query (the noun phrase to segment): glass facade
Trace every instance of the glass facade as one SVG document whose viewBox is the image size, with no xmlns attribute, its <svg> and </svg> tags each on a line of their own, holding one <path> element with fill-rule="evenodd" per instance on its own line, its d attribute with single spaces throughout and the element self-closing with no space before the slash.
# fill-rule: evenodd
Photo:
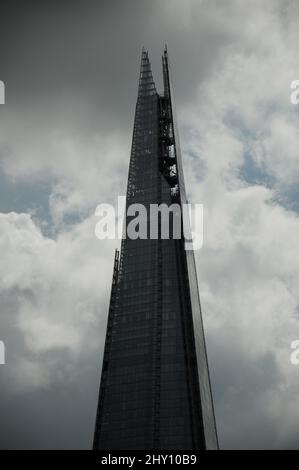
<svg viewBox="0 0 299 470">
<path fill-rule="evenodd" d="M 217 438 L 213 410 L 193 251 L 184 250 L 184 239 L 175 237 L 171 229 L 169 239 L 163 238 L 159 222 L 156 239 L 131 239 L 127 237 L 122 240 L 121 253 L 116 252 L 101 379 L 94 440 L 94 449 L 120 449 L 124 450 L 177 449 L 190 450 L 210 448 L 217 448 Z M 181 159 L 173 109 L 167 52 L 163 56 L 164 93 L 160 96 L 156 90 L 147 51 L 143 50 L 142 55 L 127 191 L 127 208 L 134 208 L 133 204 L 141 203 L 149 210 L 151 204 L 180 205 L 186 202 Z M 126 217 L 125 228 L 136 218 L 134 214 Z"/>
</svg>

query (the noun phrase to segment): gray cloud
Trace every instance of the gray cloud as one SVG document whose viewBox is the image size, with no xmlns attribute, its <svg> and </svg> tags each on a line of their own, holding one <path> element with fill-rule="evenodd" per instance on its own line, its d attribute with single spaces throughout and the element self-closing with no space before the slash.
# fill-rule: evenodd
<svg viewBox="0 0 299 470">
<path fill-rule="evenodd" d="M 140 51 L 143 44 L 149 49 L 155 78 L 161 88 L 160 57 L 165 41 L 168 45 L 173 66 L 175 91 L 190 200 L 205 203 L 205 246 L 197 255 L 199 278 L 220 441 L 223 448 L 298 448 L 298 369 L 289 363 L 289 344 L 298 334 L 299 275 L 297 234 L 299 226 L 298 214 L 287 209 L 287 192 L 298 179 L 297 135 L 298 111 L 289 104 L 289 84 L 298 74 L 297 33 L 298 7 L 289 1 L 247 2 L 235 0 L 221 1 L 90 1 L 71 2 L 4 2 L 0 22 L 1 79 L 6 82 L 7 104 L 1 107 L 0 152 L 1 211 L 0 250 L 1 338 L 7 345 L 7 366 L 0 367 L 1 397 L 0 447 L 5 448 L 87 448 L 91 445 L 110 285 L 114 244 L 99 242 L 94 237 L 94 208 L 100 201 L 110 202 L 125 191 L 136 93 Z M 258 170 L 261 174 L 257 185 L 253 176 Z"/>
</svg>

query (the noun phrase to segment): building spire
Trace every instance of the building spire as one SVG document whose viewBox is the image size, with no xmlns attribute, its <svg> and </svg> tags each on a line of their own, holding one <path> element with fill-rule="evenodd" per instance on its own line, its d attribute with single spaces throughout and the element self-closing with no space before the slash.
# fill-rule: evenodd
<svg viewBox="0 0 299 470">
<path fill-rule="evenodd" d="M 149 60 L 148 53 L 144 46 L 142 48 L 141 61 L 139 81 L 139 85 L 138 96 L 143 96 L 152 95 L 156 93 L 156 89 L 153 77 L 151 68 L 151 64 Z"/>
<path fill-rule="evenodd" d="M 94 450 L 137 450 L 187 449 L 192 450 L 217 449 L 218 445 L 210 383 L 194 255 L 190 239 L 185 238 L 185 230 L 189 225 L 184 209 L 187 203 L 178 134 L 173 107 L 172 92 L 161 96 L 155 90 L 147 51 L 143 48 L 142 53 L 138 98 L 135 115 L 128 180 L 124 225 L 125 235 L 122 240 L 120 254 L 116 253 L 115 258 L 100 386 L 94 443 Z M 163 60 L 165 87 L 171 91 L 167 55 L 164 50 Z M 145 209 L 137 230 L 134 208 L 137 204 Z M 148 212 L 153 207 L 157 208 L 156 216 Z M 169 229 L 167 238 L 163 235 L 166 225 Z M 167 208 L 165 220 L 160 209 Z"/>
<path fill-rule="evenodd" d="M 167 46 L 165 43 L 164 52 L 162 56 L 163 79 L 164 89 L 164 95 L 165 97 L 169 97 L 170 95 L 170 85 L 169 68 L 168 57 Z"/>
</svg>

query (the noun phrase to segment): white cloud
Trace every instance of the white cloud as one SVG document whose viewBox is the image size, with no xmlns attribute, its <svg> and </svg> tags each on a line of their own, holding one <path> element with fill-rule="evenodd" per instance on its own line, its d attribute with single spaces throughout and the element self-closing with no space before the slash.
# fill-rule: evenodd
<svg viewBox="0 0 299 470">
<path fill-rule="evenodd" d="M 9 180 L 32 185 L 37 182 L 43 182 L 46 187 L 50 186 L 49 205 L 52 225 L 63 228 L 64 217 L 72 215 L 86 217 L 101 202 L 110 202 L 112 188 L 117 187 L 125 189 L 125 177 L 128 166 L 129 142 L 121 133 L 117 133 L 113 130 L 108 134 L 99 130 L 91 132 L 87 135 L 76 123 L 72 125 L 72 116 L 66 112 L 57 119 L 57 115 L 51 113 L 47 114 L 47 125 L 40 119 L 40 115 L 43 111 L 36 109 L 34 113 L 28 115 L 27 109 L 19 108 L 16 114 L 9 111 L 5 114 L 0 133 L 0 169 Z M 82 110 L 79 104 L 75 108 L 78 113 Z M 66 119 L 70 124 L 65 127 Z"/>
<path fill-rule="evenodd" d="M 94 235 L 95 218 L 91 217 L 67 232 L 61 232 L 55 240 L 46 238 L 28 214 L 0 214 L 0 246 L 1 256 L 0 289 L 1 297 L 8 294 L 14 301 L 13 319 L 7 317 L 7 321 L 12 322 L 21 335 L 24 346 L 7 357 L 11 380 L 15 387 L 23 389 L 24 383 L 33 388 L 50 384 L 56 377 L 56 369 L 62 369 L 72 375 L 76 366 L 83 358 L 95 354 L 104 336 L 104 328 L 101 334 L 99 328 L 101 324 L 105 325 L 109 297 L 110 275 L 100 278 L 100 273 L 106 272 L 111 274 L 113 258 L 112 243 L 99 242 Z M 61 351 L 61 357 L 51 358 L 48 353 Z M 6 331 L 5 324 L 5 313 L 3 310 L 2 331 Z M 70 360 L 74 368 L 69 369 L 67 365 Z M 8 344 L 9 338 L 2 338 Z M 34 374 L 35 380 L 30 379 Z"/>
<path fill-rule="evenodd" d="M 299 158 L 298 154 L 299 142 L 298 127 L 299 121 L 298 117 L 296 118 L 278 113 L 271 116 L 268 121 L 266 129 L 259 134 L 257 141 L 253 143 L 252 149 L 255 160 L 261 166 L 265 167 L 270 175 L 277 179 L 282 191 L 286 187 L 297 184 L 299 177 Z"/>
<path fill-rule="evenodd" d="M 299 69 L 298 54 L 293 41 L 295 24 L 289 17 L 288 9 L 282 14 L 276 2 L 260 4 L 251 3 L 249 8 L 255 19 L 254 24 L 240 17 L 243 29 L 238 42 L 229 45 L 213 74 L 199 85 L 197 96 L 192 105 L 184 109 L 179 117 L 184 126 L 182 148 L 187 150 L 186 167 L 191 199 L 205 205 L 204 247 L 198 254 L 199 281 L 205 322 L 207 327 L 209 351 L 212 358 L 212 375 L 216 385 L 216 406 L 221 442 L 224 446 L 251 447 L 270 447 L 297 446 L 293 436 L 299 433 L 299 417 L 297 392 L 299 384 L 299 370 L 290 364 L 290 342 L 298 336 L 299 292 L 298 234 L 299 230 L 299 217 L 276 202 L 277 191 L 287 191 L 291 185 L 298 181 L 298 115 L 289 101 L 289 84 Z M 259 185 L 250 183 L 252 167 L 244 167 L 248 155 L 267 174 L 273 178 L 272 183 L 260 181 Z M 249 9 L 244 8 L 244 16 Z"/>
</svg>

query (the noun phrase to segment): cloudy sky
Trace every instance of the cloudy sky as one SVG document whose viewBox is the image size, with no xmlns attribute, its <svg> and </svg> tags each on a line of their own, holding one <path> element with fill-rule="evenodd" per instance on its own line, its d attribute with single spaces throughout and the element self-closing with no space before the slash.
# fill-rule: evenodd
<svg viewBox="0 0 299 470">
<path fill-rule="evenodd" d="M 91 448 L 113 261 L 113 251 L 118 241 L 100 241 L 95 238 L 95 207 L 101 202 L 114 202 L 119 194 L 125 194 L 141 49 L 143 45 L 149 50 L 156 84 L 161 91 L 161 55 L 166 41 L 172 66 L 176 103 L 189 200 L 204 204 L 204 247 L 196 253 L 199 281 L 220 444 L 222 448 L 299 448 L 299 367 L 290 363 L 291 342 L 299 338 L 299 132 L 299 107 L 290 103 L 290 83 L 299 77 L 299 2 L 284 0 L 158 0 L 63 1 L 59 2 L 2 0 L 0 21 L 0 78 L 6 84 L 6 104 L 0 107 L 0 338 L 6 345 L 6 366 L 0 366 L 0 448 Z"/>
</svg>

